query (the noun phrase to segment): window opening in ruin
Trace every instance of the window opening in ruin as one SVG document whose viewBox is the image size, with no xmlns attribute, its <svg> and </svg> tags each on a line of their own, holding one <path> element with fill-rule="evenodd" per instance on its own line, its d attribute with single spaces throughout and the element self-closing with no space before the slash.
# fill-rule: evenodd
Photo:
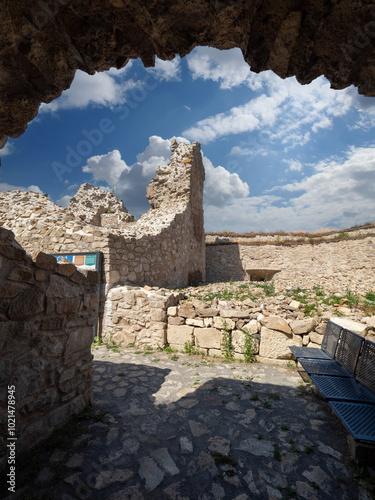
<svg viewBox="0 0 375 500">
<path fill-rule="evenodd" d="M 79 252 L 71 253 L 67 252 L 63 253 L 55 253 L 51 254 L 56 258 L 58 262 L 68 261 L 74 264 L 77 268 L 82 269 L 94 270 L 98 272 L 97 297 L 97 307 L 95 313 L 95 319 L 93 327 L 93 341 L 98 333 L 99 310 L 100 304 L 101 275 L 102 252 L 97 252 Z"/>
</svg>

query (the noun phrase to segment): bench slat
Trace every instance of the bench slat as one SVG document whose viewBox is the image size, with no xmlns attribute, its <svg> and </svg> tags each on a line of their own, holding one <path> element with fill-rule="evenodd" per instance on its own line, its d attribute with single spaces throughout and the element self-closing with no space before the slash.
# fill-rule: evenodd
<svg viewBox="0 0 375 500">
<path fill-rule="evenodd" d="M 375 406 L 366 404 L 359 404 L 347 402 L 329 402 L 329 404 L 348 430 L 356 440 L 362 440 L 375 442 Z"/>
<path fill-rule="evenodd" d="M 322 375 L 326 375 L 346 377 L 352 376 L 342 368 L 337 362 L 333 360 L 311 359 L 299 359 L 299 362 L 303 367 L 308 374 L 309 375 L 313 374 Z"/>
<path fill-rule="evenodd" d="M 335 400 L 344 400 L 349 401 L 375 404 L 375 396 L 358 383 L 352 378 L 337 377 L 321 375 L 311 375 L 312 380 L 326 399 Z"/>
</svg>

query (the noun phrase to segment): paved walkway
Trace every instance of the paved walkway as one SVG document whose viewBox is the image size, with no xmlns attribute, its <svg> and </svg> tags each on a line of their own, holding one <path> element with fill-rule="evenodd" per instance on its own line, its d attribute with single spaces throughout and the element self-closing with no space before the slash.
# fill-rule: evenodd
<svg viewBox="0 0 375 500">
<path fill-rule="evenodd" d="M 226 365 L 222 360 L 155 351 L 146 353 L 122 348 L 116 353 L 101 345 L 95 351 L 94 403 L 91 412 L 82 415 L 47 447 L 34 453 L 18 474 L 18 493 L 10 498 L 68 500 L 73 499 L 138 500 L 144 499 L 191 500 L 231 499 L 242 500 L 257 498 L 270 500 L 300 498 L 309 500 L 330 499 L 350 500 L 367 498 L 352 482 L 348 467 L 346 437 L 341 425 L 330 412 L 328 406 L 305 388 L 297 371 L 286 366 L 286 362 L 281 365 L 231 363 Z"/>
</svg>

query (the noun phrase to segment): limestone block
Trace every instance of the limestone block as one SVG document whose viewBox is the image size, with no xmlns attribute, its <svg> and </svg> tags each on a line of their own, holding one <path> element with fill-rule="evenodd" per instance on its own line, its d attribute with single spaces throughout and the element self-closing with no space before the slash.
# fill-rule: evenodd
<svg viewBox="0 0 375 500">
<path fill-rule="evenodd" d="M 282 332 L 286 334 L 292 334 L 291 329 L 285 319 L 282 318 L 278 316 L 274 316 L 270 315 L 260 320 L 261 325 L 267 328 L 267 329 L 274 330 Z"/>
<path fill-rule="evenodd" d="M 321 335 L 315 332 L 311 332 L 309 335 L 309 340 L 314 343 L 317 344 L 321 345 L 323 339 L 323 335 Z"/>
<path fill-rule="evenodd" d="M 205 318 L 203 319 L 204 323 L 204 326 L 207 327 L 211 327 L 213 324 L 213 318 L 209 317 L 210 318 Z"/>
<path fill-rule="evenodd" d="M 60 277 L 55 275 L 51 275 L 50 279 L 50 283 L 48 288 L 46 292 L 46 297 L 61 298 L 73 298 L 78 296 L 80 292 L 80 288 L 71 285 L 67 283 L 64 279 Z"/>
<path fill-rule="evenodd" d="M 76 298 L 63 298 L 57 301 L 56 300 L 56 305 L 55 309 L 58 314 L 68 314 L 79 311 L 81 307 L 82 303 L 81 299 L 78 297 L 74 297 Z"/>
<path fill-rule="evenodd" d="M 10 319 L 19 319 L 24 318 L 35 315 L 42 312 L 44 309 L 44 301 L 45 297 L 43 291 L 39 288 L 34 286 L 25 290 L 14 298 L 11 303 L 8 311 L 8 315 Z"/>
<path fill-rule="evenodd" d="M 194 327 L 189 326 L 185 325 L 181 326 L 172 325 L 168 325 L 167 334 L 167 342 L 171 345 L 176 345 L 181 347 L 185 347 L 184 346 L 186 342 L 193 344 L 193 337 Z"/>
<path fill-rule="evenodd" d="M 163 322 L 167 320 L 167 315 L 165 310 L 164 309 L 156 308 L 151 308 L 150 311 L 150 320 L 153 321 L 159 322 Z"/>
<path fill-rule="evenodd" d="M 264 326 L 261 329 L 261 337 L 259 354 L 262 357 L 274 359 L 291 359 L 292 355 L 291 351 L 289 350 L 289 346 L 302 346 L 302 337 L 295 335 L 286 335 L 280 331 L 272 330 Z"/>
<path fill-rule="evenodd" d="M 244 332 L 240 330 L 233 330 L 232 333 L 232 343 L 233 349 L 235 353 L 244 353 L 245 351 L 245 346 L 246 336 L 245 332 Z M 259 352 L 259 339 L 257 339 L 253 338 L 252 344 L 253 348 L 253 350 L 255 354 Z"/>
<path fill-rule="evenodd" d="M 291 321 L 290 324 L 291 329 L 294 334 L 303 335 L 308 333 L 314 330 L 317 324 L 316 320 L 313 318 L 306 318 L 304 319 Z"/>
<path fill-rule="evenodd" d="M 373 316 L 367 319 L 367 325 L 371 328 L 375 329 L 375 316 Z"/>
<path fill-rule="evenodd" d="M 167 312 L 168 316 L 172 316 L 173 317 L 177 316 L 177 307 L 175 306 L 170 306 L 172 307 L 168 307 Z"/>
<path fill-rule="evenodd" d="M 195 328 L 194 331 L 195 338 L 195 342 L 196 346 L 200 348 L 217 349 L 221 349 L 221 331 L 215 328 Z"/>
<path fill-rule="evenodd" d="M 253 335 L 259 333 L 261 327 L 260 323 L 257 320 L 253 319 L 248 323 L 243 326 L 244 330 L 245 329 L 251 334 Z M 237 325 L 238 327 L 238 324 Z"/>
<path fill-rule="evenodd" d="M 50 255 L 43 252 L 36 251 L 32 253 L 32 257 L 37 267 L 39 267 L 46 270 L 54 270 L 57 266 L 57 262 L 56 257 Z"/>
<path fill-rule="evenodd" d="M 173 325 L 177 325 L 177 326 L 186 324 L 185 323 L 185 318 L 179 317 L 169 317 L 168 320 L 168 324 Z"/>
<path fill-rule="evenodd" d="M 13 281 L 26 283 L 30 283 L 30 284 L 34 283 L 34 273 L 32 268 L 26 266 L 20 265 L 19 265 L 12 269 L 12 270 L 8 276 L 7 275 L 7 279 Z"/>
<path fill-rule="evenodd" d="M 75 329 L 69 334 L 69 338 L 66 346 L 64 354 L 66 357 L 83 349 L 90 347 L 93 340 L 93 328 L 89 327 L 79 329 Z"/>
<path fill-rule="evenodd" d="M 208 308 L 201 308 L 197 311 L 200 317 L 204 318 L 209 317 L 214 317 L 219 315 L 219 310 L 214 308 L 210 308 L 210 307 Z"/>
<path fill-rule="evenodd" d="M 208 352 L 209 356 L 218 357 L 222 357 L 223 355 L 221 349 L 208 349 Z"/>
<path fill-rule="evenodd" d="M 365 324 L 354 321 L 350 319 L 338 317 L 336 316 L 332 316 L 331 319 L 332 322 L 341 326 L 346 329 L 350 330 L 352 332 L 362 336 L 365 336 L 368 328 L 369 327 Z"/>
<path fill-rule="evenodd" d="M 303 346 L 307 346 L 309 344 L 310 340 L 310 336 L 308 333 L 307 335 L 303 335 L 302 340 L 302 344 Z"/>
<path fill-rule="evenodd" d="M 178 307 L 178 312 L 179 316 L 186 318 L 195 318 L 197 314 L 192 304 L 188 302 L 185 302 Z"/>
<path fill-rule="evenodd" d="M 232 330 L 235 328 L 236 322 L 229 318 L 224 318 L 220 316 L 221 317 L 214 317 L 213 320 L 213 325 L 215 328 L 222 329 L 227 328 L 228 330 Z"/>
<path fill-rule="evenodd" d="M 226 318 L 249 319 L 250 315 L 250 310 L 229 309 L 221 309 L 220 312 L 220 316 Z"/>
<path fill-rule="evenodd" d="M 0 287 L 0 299 L 9 299 L 15 297 L 22 292 L 26 290 L 25 289 L 21 284 L 8 282 L 7 281 L 6 285 L 1 284 L 3 285 Z"/>
<path fill-rule="evenodd" d="M 203 319 L 193 319 L 187 318 L 186 321 L 186 325 L 192 326 L 199 327 L 203 328 L 205 326 L 204 323 Z"/>
<path fill-rule="evenodd" d="M 61 275 L 69 277 L 75 273 L 77 269 L 75 265 L 71 263 L 58 263 L 56 270 L 56 274 L 57 273 Z"/>
</svg>

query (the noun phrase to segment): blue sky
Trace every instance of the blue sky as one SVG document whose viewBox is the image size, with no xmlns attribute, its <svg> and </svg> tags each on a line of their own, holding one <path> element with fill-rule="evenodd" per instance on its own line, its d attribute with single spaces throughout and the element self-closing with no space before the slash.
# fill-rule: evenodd
<svg viewBox="0 0 375 500">
<path fill-rule="evenodd" d="M 123 200 L 126 207 L 138 217 L 147 210 L 146 187 L 158 167 L 169 162 L 171 139 L 201 142 L 206 172 L 204 199 L 206 231 L 229 230 L 239 232 L 293 230 L 315 231 L 324 228 L 342 228 L 375 221 L 375 99 L 359 96 L 354 86 L 338 91 L 330 89 L 329 82 L 322 77 L 303 87 L 293 78 L 283 80 L 269 71 L 257 75 L 251 72 L 239 49 L 224 51 L 199 46 L 185 58 L 166 61 L 157 60 L 155 68 L 145 69 L 140 60 L 131 61 L 125 68 L 93 75 L 77 72 L 71 88 L 50 104 L 42 104 L 38 115 L 20 138 L 8 142 L 1 154 L 0 191 L 15 189 L 35 190 L 47 193 L 53 201 L 65 207 L 81 183 L 86 182 L 112 190 Z"/>
</svg>

